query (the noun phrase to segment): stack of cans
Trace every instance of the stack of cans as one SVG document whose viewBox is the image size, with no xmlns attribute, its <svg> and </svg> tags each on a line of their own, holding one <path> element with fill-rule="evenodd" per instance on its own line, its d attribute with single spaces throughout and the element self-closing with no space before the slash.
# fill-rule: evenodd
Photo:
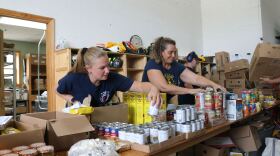
<svg viewBox="0 0 280 156">
<path fill-rule="evenodd" d="M 167 140 L 172 137 L 176 136 L 176 124 L 173 122 L 154 122 L 141 125 L 136 125 L 116 122 L 112 123 L 103 122 L 103 123 L 96 124 L 94 125 L 95 127 L 98 131 L 99 136 L 103 136 L 113 138 L 117 138 L 121 140 L 127 141 L 140 144 L 159 143 Z"/>
<path fill-rule="evenodd" d="M 176 114 L 174 116 L 176 124 L 176 128 L 177 132 L 186 133 L 188 133 L 198 131 L 204 128 L 204 120 L 202 119 L 198 119 L 197 116 L 197 112 L 195 108 L 195 106 L 187 105 L 183 106 L 181 106 L 176 110 Z"/>
</svg>

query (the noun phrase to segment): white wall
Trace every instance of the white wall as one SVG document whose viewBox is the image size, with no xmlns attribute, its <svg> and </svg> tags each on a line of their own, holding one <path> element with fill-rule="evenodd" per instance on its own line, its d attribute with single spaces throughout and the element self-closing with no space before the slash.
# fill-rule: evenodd
<svg viewBox="0 0 280 156">
<path fill-rule="evenodd" d="M 264 42 L 277 43 L 279 43 L 279 41 L 275 39 L 275 36 L 278 35 L 279 37 L 280 33 L 280 1 L 278 0 L 261 0 L 262 19 L 263 31 L 263 36 Z"/>
<path fill-rule="evenodd" d="M 202 19 L 203 43 L 203 49 L 205 55 L 214 55 L 215 52 L 223 50 L 231 53 L 231 60 L 235 60 L 234 54 L 236 53 L 240 54 L 240 58 L 246 58 L 246 53 L 250 52 L 253 53 L 256 46 L 262 36 L 261 16 L 260 7 L 260 0 L 201 0 Z"/>
<path fill-rule="evenodd" d="M 144 41 L 144 45 L 147 46 L 157 37 L 162 36 L 167 36 L 176 40 L 179 51 L 179 55 L 184 55 L 186 51 L 194 50 L 198 52 L 202 50 L 201 12 L 199 0 L 125 0 L 85 0 L 81 1 L 57 0 L 47 0 L 43 1 L 33 0 L 12 0 L 0 0 L 0 5 L 2 8 L 24 12 L 55 18 L 56 22 L 56 43 L 61 40 L 66 40 L 71 47 L 78 47 L 91 46 L 101 42 L 112 41 L 118 41 L 129 40 L 130 36 L 136 34 L 140 35 Z"/>
</svg>

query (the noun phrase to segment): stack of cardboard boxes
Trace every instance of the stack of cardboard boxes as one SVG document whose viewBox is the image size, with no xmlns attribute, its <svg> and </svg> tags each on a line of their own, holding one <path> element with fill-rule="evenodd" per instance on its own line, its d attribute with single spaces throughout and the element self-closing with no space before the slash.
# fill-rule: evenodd
<svg viewBox="0 0 280 156">
<path fill-rule="evenodd" d="M 248 60 L 246 59 L 241 59 L 239 60 L 233 61 L 226 64 L 225 65 L 225 69 L 226 87 L 228 89 L 233 89 L 231 90 L 240 89 L 246 89 L 247 87 L 246 83 L 248 82 L 249 64 Z"/>
<path fill-rule="evenodd" d="M 216 66 L 217 68 L 216 67 L 216 71 L 217 72 L 213 73 L 212 78 L 213 81 L 223 86 L 225 86 L 225 64 L 229 63 L 230 59 L 230 56 L 228 52 L 221 51 L 223 52 L 219 52 L 215 53 Z"/>
</svg>

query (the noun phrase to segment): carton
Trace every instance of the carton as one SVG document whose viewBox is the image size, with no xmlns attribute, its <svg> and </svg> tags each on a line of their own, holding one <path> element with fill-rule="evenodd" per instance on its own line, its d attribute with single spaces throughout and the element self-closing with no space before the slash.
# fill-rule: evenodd
<svg viewBox="0 0 280 156">
<path fill-rule="evenodd" d="M 250 81 L 259 81 L 259 78 L 262 77 L 276 77 L 280 76 L 280 45 L 267 43 L 260 43 L 262 44 L 258 44 L 254 52 L 250 65 L 250 70 L 249 75 Z"/>
<path fill-rule="evenodd" d="M 86 117 L 82 115 L 75 115 L 59 112 L 39 112 L 41 113 L 36 113 L 22 114 L 20 118 L 20 121 L 33 125 L 35 127 L 42 129 L 43 133 L 45 134 L 46 142 L 51 145 L 53 145 L 56 151 L 65 150 L 69 150 L 70 147 L 77 142 L 84 139 L 86 139 L 90 136 L 86 133 L 94 130 L 90 123 Z"/>
<path fill-rule="evenodd" d="M 225 73 L 225 78 L 228 79 L 248 79 L 249 77 L 249 70 L 247 69 L 241 69 L 243 70 L 239 70 Z"/>
<path fill-rule="evenodd" d="M 256 129 L 254 127 L 247 125 L 248 126 L 244 126 L 236 128 L 230 130 L 230 135 L 233 141 L 242 151 L 247 152 L 257 151 L 261 145 L 261 142 Z"/>
<path fill-rule="evenodd" d="M 227 79 L 226 82 L 226 88 L 234 89 L 238 88 L 239 89 L 245 89 L 246 87 L 246 79 Z"/>
<path fill-rule="evenodd" d="M 221 149 L 215 148 L 207 145 L 201 144 L 199 144 L 195 146 L 195 155 L 198 156 L 228 156 L 229 150 L 225 148 L 219 148 Z"/>
<path fill-rule="evenodd" d="M 225 64 L 229 63 L 230 59 L 230 56 L 228 52 L 227 52 L 221 51 L 223 52 L 219 52 L 215 53 L 216 64 L 217 66 L 217 71 L 224 71 L 224 68 Z"/>
<path fill-rule="evenodd" d="M 244 69 L 247 69 L 248 71 L 249 67 L 249 63 L 247 59 L 242 59 L 234 61 L 233 61 L 226 64 L 225 65 L 225 73 L 236 71 Z"/>
<path fill-rule="evenodd" d="M 184 134 L 180 134 L 167 140 L 163 142 L 154 144 L 143 145 L 135 143 L 132 143 L 131 145 L 131 149 L 144 152 L 146 153 L 153 154 L 161 151 L 166 150 L 170 148 L 180 144 L 181 142 L 185 140 L 185 136 Z"/>
<path fill-rule="evenodd" d="M 227 108 L 226 106 L 227 110 L 227 119 L 233 121 L 238 120 L 243 118 L 243 116 L 242 103 L 237 103 L 237 100 L 227 100 L 226 102 Z"/>
<path fill-rule="evenodd" d="M 128 121 L 128 105 L 126 104 L 117 104 L 119 105 L 106 106 L 100 107 L 96 107 L 95 106 L 94 111 L 91 116 L 91 123 L 102 122 L 123 122 L 127 123 Z"/>
<path fill-rule="evenodd" d="M 44 142 L 44 138 L 42 130 L 38 128 L 34 128 L 34 127 L 25 123 L 15 121 L 11 121 L 8 125 L 9 127 L 13 127 L 18 129 L 22 132 L 18 133 L 4 135 L 0 135 L 0 149 L 10 149 L 14 147 L 23 145 L 27 145 L 27 146 L 33 143 L 40 142 Z"/>
</svg>

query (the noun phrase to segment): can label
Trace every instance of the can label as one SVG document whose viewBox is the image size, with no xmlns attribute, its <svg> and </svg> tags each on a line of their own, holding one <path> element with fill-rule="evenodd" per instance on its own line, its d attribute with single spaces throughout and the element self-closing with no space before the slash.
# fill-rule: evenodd
<svg viewBox="0 0 280 156">
<path fill-rule="evenodd" d="M 181 127 L 181 132 L 184 133 L 190 133 L 192 131 L 191 126 L 191 124 L 189 123 L 185 123 L 187 124 L 182 124 Z"/>
<path fill-rule="evenodd" d="M 169 130 L 166 128 L 158 130 L 158 141 L 159 143 L 164 141 L 168 140 L 169 136 Z"/>
<path fill-rule="evenodd" d="M 195 97 L 195 106 L 197 111 L 202 110 L 204 110 L 205 101 L 204 97 L 204 93 L 197 93 Z"/>
<path fill-rule="evenodd" d="M 213 100 L 213 96 L 212 92 L 206 92 L 205 95 L 205 110 L 213 110 L 214 108 L 213 109 L 214 105 Z"/>
<path fill-rule="evenodd" d="M 223 98 L 222 93 L 218 92 L 214 93 L 214 106 L 216 110 L 220 110 L 222 107 L 223 100 L 222 102 Z"/>
<path fill-rule="evenodd" d="M 191 119 L 191 109 L 189 108 L 187 108 L 185 109 L 186 113 L 186 121 L 190 121 Z"/>
<path fill-rule="evenodd" d="M 186 121 L 186 111 L 183 109 L 180 109 L 176 110 L 176 122 L 181 123 L 187 122 Z"/>
<path fill-rule="evenodd" d="M 158 137 L 158 129 L 156 128 L 151 128 L 150 131 L 150 139 L 151 143 L 153 143 L 154 144 L 159 142 Z"/>
</svg>

